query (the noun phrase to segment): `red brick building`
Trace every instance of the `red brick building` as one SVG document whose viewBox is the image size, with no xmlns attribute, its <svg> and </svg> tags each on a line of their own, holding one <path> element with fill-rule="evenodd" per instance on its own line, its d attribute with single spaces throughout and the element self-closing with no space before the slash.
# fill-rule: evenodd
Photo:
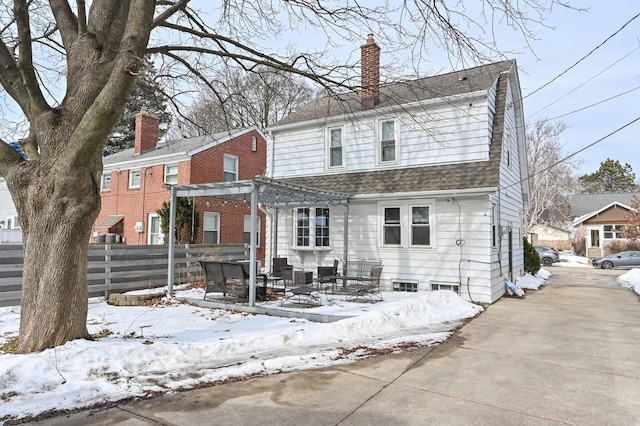
<svg viewBox="0 0 640 426">
<path fill-rule="evenodd" d="M 223 132 L 211 135 L 158 143 L 158 119 L 151 113 L 143 111 L 136 116 L 135 147 L 105 157 L 101 185 L 102 209 L 94 227 L 93 242 L 123 242 L 129 244 L 161 244 L 165 241 L 160 226 L 160 218 L 156 212 L 170 196 L 166 184 L 196 184 L 251 179 L 264 174 L 266 165 L 266 142 L 263 133 L 255 127 Z M 211 198 L 196 198 L 194 203 L 201 220 L 193 244 L 236 244 L 248 241 L 250 222 L 250 205 Z M 260 211 L 260 244 L 257 258 L 264 259 L 264 214 Z"/>
</svg>

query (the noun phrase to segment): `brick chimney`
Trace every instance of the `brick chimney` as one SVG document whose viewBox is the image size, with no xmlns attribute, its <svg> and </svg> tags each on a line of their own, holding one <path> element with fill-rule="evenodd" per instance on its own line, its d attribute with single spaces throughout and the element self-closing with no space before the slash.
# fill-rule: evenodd
<svg viewBox="0 0 640 426">
<path fill-rule="evenodd" d="M 362 87 L 361 98 L 361 110 L 372 109 L 379 102 L 380 84 L 380 47 L 376 44 L 372 34 L 369 34 L 365 44 L 361 46 L 361 83 Z"/>
<path fill-rule="evenodd" d="M 156 148 L 159 137 L 159 120 L 155 114 L 143 109 L 136 115 L 135 130 L 135 146 L 134 150 L 135 156 Z"/>
</svg>

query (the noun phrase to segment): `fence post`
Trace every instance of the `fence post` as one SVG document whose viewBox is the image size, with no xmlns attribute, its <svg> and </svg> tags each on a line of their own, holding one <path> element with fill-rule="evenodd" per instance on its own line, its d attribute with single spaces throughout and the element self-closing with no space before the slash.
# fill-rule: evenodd
<svg viewBox="0 0 640 426">
<path fill-rule="evenodd" d="M 104 292 L 105 296 L 105 300 L 108 300 L 110 289 L 111 291 L 111 245 L 106 243 L 105 248 L 105 253 L 104 257 L 105 263 L 105 288 Z"/>
</svg>

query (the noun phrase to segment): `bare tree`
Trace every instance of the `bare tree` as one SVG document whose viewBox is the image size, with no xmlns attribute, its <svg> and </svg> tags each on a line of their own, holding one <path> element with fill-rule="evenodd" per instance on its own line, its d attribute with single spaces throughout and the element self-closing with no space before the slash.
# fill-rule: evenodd
<svg viewBox="0 0 640 426">
<path fill-rule="evenodd" d="M 0 3 L 0 96 L 14 101 L 27 128 L 14 138 L 21 140 L 27 160 L 2 140 L 0 144 L 0 175 L 5 178 L 19 214 L 23 233 L 24 258 L 21 319 L 17 351 L 26 353 L 60 345 L 72 339 L 89 337 L 86 325 L 87 307 L 87 250 L 91 229 L 100 209 L 99 183 L 102 170 L 102 153 L 109 136 L 122 115 L 128 96 L 141 70 L 145 55 L 152 55 L 162 87 L 178 110 L 199 83 L 218 93 L 210 78 L 231 62 L 244 72 L 252 72 L 265 66 L 304 77 L 331 92 L 360 89 L 354 64 L 339 65 L 329 56 L 336 43 L 359 46 L 368 32 L 375 31 L 377 40 L 390 52 L 411 52 L 410 64 L 418 63 L 430 47 L 448 50 L 450 60 L 477 62 L 494 58 L 500 51 L 491 31 L 482 32 L 494 25 L 512 26 L 527 41 L 552 7 L 565 4 L 559 0 L 486 0 L 472 3 L 478 12 L 472 16 L 461 0 L 454 3 L 414 1 L 400 2 L 396 7 L 381 1 L 379 6 L 366 7 L 357 2 L 276 1 L 256 0 L 251 2 L 230 0 L 209 5 L 207 12 L 189 9 L 189 0 L 76 0 L 74 4 L 61 0 L 14 0 L 12 8 L 7 2 Z M 327 48 L 301 54 L 294 49 L 266 48 L 299 28 L 326 38 Z"/>
<path fill-rule="evenodd" d="M 168 134 L 171 139 L 204 135 L 235 128 L 254 126 L 265 128 L 283 118 L 296 109 L 314 98 L 318 93 L 299 76 L 292 76 L 288 73 L 263 66 L 257 67 L 252 73 L 245 73 L 233 65 L 222 70 L 210 84 L 216 88 L 216 92 L 205 91 L 193 104 Z"/>
<path fill-rule="evenodd" d="M 624 219 L 628 222 L 623 227 L 622 232 L 622 236 L 630 240 L 635 241 L 640 240 L 640 196 L 637 194 L 633 194 L 631 200 L 631 210 L 624 215 Z"/>
<path fill-rule="evenodd" d="M 538 119 L 526 134 L 530 182 L 530 209 L 524 214 L 524 232 L 530 232 L 533 225 L 541 223 L 559 225 L 568 220 L 569 216 L 569 195 L 579 188 L 577 179 L 574 175 L 578 168 L 580 162 L 574 159 L 563 160 L 564 156 L 560 136 L 567 126 L 562 122 L 550 123 L 543 119 Z"/>
</svg>

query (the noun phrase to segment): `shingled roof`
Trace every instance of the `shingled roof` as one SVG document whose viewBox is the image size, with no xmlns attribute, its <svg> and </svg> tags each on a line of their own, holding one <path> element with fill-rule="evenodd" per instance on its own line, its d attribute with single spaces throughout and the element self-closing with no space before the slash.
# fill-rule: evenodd
<svg viewBox="0 0 640 426">
<path fill-rule="evenodd" d="M 508 60 L 458 71 L 407 81 L 380 86 L 380 101 L 372 110 L 408 104 L 415 102 L 436 99 L 442 99 L 452 96 L 490 89 L 500 74 L 509 71 L 514 65 L 516 61 Z M 319 98 L 304 105 L 271 127 L 273 130 L 282 125 L 343 115 L 350 115 L 361 111 L 361 99 L 359 93 L 347 93 L 339 95 Z"/>
<path fill-rule="evenodd" d="M 490 88 L 495 80 L 499 76 L 496 99 L 496 110 L 494 118 L 489 160 L 456 164 L 437 165 L 395 169 L 301 177 L 282 179 L 284 181 L 300 185 L 346 193 L 350 195 L 386 193 L 431 191 L 451 191 L 467 189 L 496 188 L 499 182 L 499 170 L 502 153 L 502 143 L 504 123 L 504 115 L 508 80 L 508 76 L 500 73 L 509 69 L 506 65 L 512 66 L 512 62 L 501 62 L 493 66 L 482 67 L 487 71 L 486 75 L 478 72 L 478 69 L 468 71 L 477 78 L 469 78 L 469 84 L 475 88 L 470 91 Z M 444 83 L 453 77 L 457 88 L 457 74 L 441 81 L 434 77 L 429 78 L 437 82 L 441 88 L 450 86 Z M 473 82 L 479 80 L 480 74 L 486 77 L 482 85 Z M 494 79 L 489 84 L 488 75 L 493 75 Z M 430 93 L 426 88 L 422 93 Z"/>
</svg>

